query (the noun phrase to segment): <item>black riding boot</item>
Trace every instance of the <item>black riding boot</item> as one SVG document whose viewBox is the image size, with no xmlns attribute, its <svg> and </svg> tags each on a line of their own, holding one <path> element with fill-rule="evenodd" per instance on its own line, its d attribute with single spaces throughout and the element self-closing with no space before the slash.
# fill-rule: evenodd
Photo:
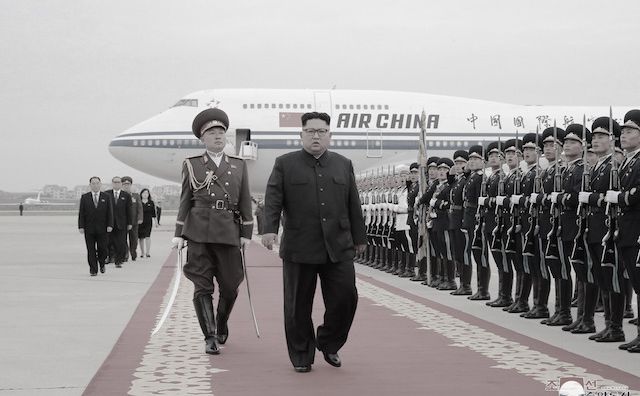
<svg viewBox="0 0 640 396">
<path fill-rule="evenodd" d="M 584 296 L 582 300 L 583 308 L 583 314 L 581 323 L 570 331 L 575 334 L 580 334 L 595 333 L 596 331 L 594 320 L 595 310 L 599 294 L 599 289 L 597 285 L 590 283 L 585 283 L 584 288 Z"/>
<path fill-rule="evenodd" d="M 459 288 L 451 293 L 453 295 L 472 295 L 472 290 L 470 285 L 471 281 L 472 273 L 472 268 L 470 264 L 466 266 L 464 263 L 460 265 L 461 269 L 460 278 L 460 284 Z"/>
<path fill-rule="evenodd" d="M 411 278 L 410 280 L 413 281 L 425 281 L 427 278 L 427 261 L 426 257 L 424 257 L 418 261 L 418 270 L 417 275 Z M 415 254 L 411 254 L 411 256 L 414 261 L 414 263 L 416 258 Z"/>
<path fill-rule="evenodd" d="M 571 306 L 571 300 L 573 288 L 572 285 L 572 281 L 569 277 L 569 279 L 557 279 L 556 288 L 559 288 L 559 301 L 558 314 L 554 320 L 549 320 L 546 324 L 550 326 L 564 326 L 568 325 L 572 323 Z"/>
<path fill-rule="evenodd" d="M 213 303 L 211 295 L 198 295 L 193 301 L 197 317 L 203 334 L 205 338 L 205 352 L 208 354 L 219 354 L 220 352 L 216 341 L 216 325 L 213 307 Z"/>
<path fill-rule="evenodd" d="M 577 316 L 575 321 L 568 325 L 562 328 L 563 331 L 571 331 L 577 327 L 582 321 L 584 314 L 584 302 L 585 296 L 586 282 L 576 281 L 577 285 Z M 572 304 L 573 307 L 573 301 Z"/>
<path fill-rule="evenodd" d="M 596 339 L 597 342 L 621 342 L 625 341 L 625 336 L 622 325 L 624 309 L 624 294 L 611 293 L 610 298 L 610 308 L 611 312 L 610 329 L 602 336 Z"/>
<path fill-rule="evenodd" d="M 225 299 L 221 298 L 218 303 L 217 312 L 217 339 L 220 344 L 225 344 L 228 338 L 229 331 L 228 328 L 228 320 L 231 312 L 234 305 L 235 301 L 228 301 Z"/>
</svg>

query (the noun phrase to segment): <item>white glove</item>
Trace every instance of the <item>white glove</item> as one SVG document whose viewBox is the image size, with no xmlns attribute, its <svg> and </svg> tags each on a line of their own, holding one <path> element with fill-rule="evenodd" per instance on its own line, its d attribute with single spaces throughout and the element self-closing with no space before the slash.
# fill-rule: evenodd
<svg viewBox="0 0 640 396">
<path fill-rule="evenodd" d="M 538 193 L 532 193 L 529 198 L 529 201 L 532 203 L 536 203 L 539 195 Z"/>
<path fill-rule="evenodd" d="M 185 245 L 185 240 L 181 237 L 176 237 L 172 238 L 172 247 L 178 249 L 182 249 Z"/>
<path fill-rule="evenodd" d="M 429 203 L 429 206 L 433 207 L 435 204 L 437 200 L 436 198 L 432 198 Z"/>
<path fill-rule="evenodd" d="M 511 204 L 515 206 L 520 204 L 520 200 L 522 197 L 522 195 L 512 195 L 510 198 L 510 200 Z"/>
<path fill-rule="evenodd" d="M 581 203 L 585 204 L 589 204 L 589 200 L 590 194 L 589 192 L 579 192 L 578 195 L 578 201 Z"/>
<path fill-rule="evenodd" d="M 618 199 L 620 192 L 618 191 L 608 190 L 605 197 L 605 201 L 609 203 L 616 204 L 620 203 L 619 202 L 619 197 Z"/>
<path fill-rule="evenodd" d="M 504 196 L 497 196 L 496 198 L 496 202 L 497 206 L 503 206 L 503 205 L 506 199 L 508 204 L 508 198 Z"/>
<path fill-rule="evenodd" d="M 550 196 L 550 200 L 552 203 L 557 204 L 557 200 L 560 193 L 558 192 L 551 192 L 549 196 Z"/>
<path fill-rule="evenodd" d="M 485 204 L 486 197 L 484 197 L 480 196 L 479 198 L 478 196 L 478 205 L 480 206 L 484 206 Z"/>
<path fill-rule="evenodd" d="M 251 239 L 246 238 L 242 237 L 240 238 L 241 246 L 244 247 L 245 247 L 249 245 L 251 241 Z"/>
</svg>

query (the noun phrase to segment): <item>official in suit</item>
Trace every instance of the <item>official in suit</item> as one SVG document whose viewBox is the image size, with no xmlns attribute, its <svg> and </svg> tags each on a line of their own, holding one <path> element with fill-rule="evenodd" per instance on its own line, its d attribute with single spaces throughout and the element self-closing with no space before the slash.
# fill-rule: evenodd
<svg viewBox="0 0 640 396">
<path fill-rule="evenodd" d="M 132 261 L 135 261 L 137 257 L 137 249 L 139 236 L 138 235 L 138 230 L 139 226 L 143 221 L 143 209 L 140 194 L 131 192 L 132 185 L 133 181 L 131 177 L 127 176 L 122 176 L 122 189 L 131 195 L 131 205 L 132 227 L 128 232 L 128 250 L 126 256 L 127 258 L 131 256 Z"/>
<path fill-rule="evenodd" d="M 363 217 L 351 161 L 340 155 L 327 150 L 331 139 L 329 114 L 313 112 L 303 114 L 301 138 L 303 149 L 280 156 L 276 160 L 266 188 L 265 201 L 263 244 L 270 249 L 276 241 L 282 212 L 284 217 L 284 229 L 279 255 L 283 259 L 285 332 L 290 360 L 297 372 L 309 372 L 314 361 L 316 347 L 322 352 L 326 361 L 333 366 L 339 367 L 341 362 L 338 352 L 345 343 L 355 314 L 358 296 L 355 284 L 354 255 L 364 251 L 367 242 Z M 313 300 L 318 276 L 320 280 L 325 307 L 324 323 L 318 327 L 316 336 L 311 316 Z"/>
<path fill-rule="evenodd" d="M 108 234 L 113 230 L 113 212 L 110 197 L 105 193 L 100 191 L 101 185 L 101 181 L 99 177 L 95 176 L 89 179 L 91 191 L 82 195 L 79 207 L 78 223 L 79 233 L 84 234 L 87 251 L 87 257 L 91 276 L 96 276 L 98 271 L 98 263 L 101 274 L 105 272 L 105 264 L 108 248 Z"/>
<path fill-rule="evenodd" d="M 227 322 L 238 294 L 238 289 L 244 277 L 241 250 L 250 240 L 253 228 L 251 201 L 247 168 L 244 159 L 224 153 L 229 119 L 225 112 L 215 107 L 200 112 L 195 118 L 192 125 L 193 134 L 202 141 L 206 148 L 205 153 L 185 159 L 182 170 L 182 188 L 175 230 L 174 244 L 180 249 L 188 241 L 187 261 L 183 269 L 185 275 L 194 285 L 194 307 L 205 341 L 205 354 L 220 354 L 219 344 L 226 343 L 229 333 Z M 216 316 L 213 309 L 214 277 L 219 285 L 219 298 Z"/>
<path fill-rule="evenodd" d="M 131 195 L 122 189 L 122 180 L 119 176 L 112 177 L 112 189 L 106 191 L 112 202 L 114 223 L 113 230 L 110 235 L 110 244 L 113 248 L 113 257 L 116 268 L 121 268 L 122 264 L 126 260 L 127 246 L 127 233 L 133 228 L 133 217 L 131 211 L 132 200 Z"/>
</svg>

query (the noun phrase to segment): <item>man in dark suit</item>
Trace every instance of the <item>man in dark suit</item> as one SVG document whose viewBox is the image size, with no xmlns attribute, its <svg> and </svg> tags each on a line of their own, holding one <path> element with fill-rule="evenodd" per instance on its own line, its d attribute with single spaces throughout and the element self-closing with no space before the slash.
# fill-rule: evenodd
<svg viewBox="0 0 640 396">
<path fill-rule="evenodd" d="M 342 364 L 337 353 L 346 341 L 356 310 L 358 296 L 355 284 L 354 255 L 363 252 L 366 246 L 365 226 L 351 161 L 341 155 L 327 151 L 331 139 L 329 114 L 313 112 L 302 115 L 302 150 L 286 154 L 277 158 L 267 185 L 265 201 L 263 244 L 270 249 L 277 240 L 281 211 L 284 215 L 284 232 L 279 254 L 283 260 L 285 329 L 290 360 L 297 372 L 309 372 L 314 361 L 316 344 L 328 363 L 338 368 Z M 313 300 L 318 276 L 320 277 L 325 309 L 325 322 L 318 327 L 316 337 L 311 316 Z"/>
<path fill-rule="evenodd" d="M 122 181 L 120 177 L 116 176 L 112 178 L 112 189 L 106 191 L 112 202 L 114 223 L 113 230 L 110 235 L 110 243 L 113 247 L 114 257 L 113 257 L 116 268 L 121 268 L 122 264 L 126 260 L 127 246 L 127 233 L 132 229 L 133 219 L 131 211 L 132 202 L 131 201 L 131 195 L 122 189 Z"/>
<path fill-rule="evenodd" d="M 138 193 L 132 193 L 131 190 L 133 182 L 131 176 L 124 176 L 121 178 L 122 182 L 122 189 L 131 195 L 131 205 L 132 225 L 132 229 L 128 231 L 128 248 L 125 260 L 126 262 L 130 253 L 132 261 L 136 261 L 138 241 L 138 227 L 143 221 L 143 209 L 142 202 Z"/>
<path fill-rule="evenodd" d="M 96 276 L 98 271 L 98 262 L 101 274 L 105 272 L 105 263 L 108 247 L 108 233 L 112 231 L 113 225 L 113 214 L 111 201 L 107 194 L 100 191 L 101 185 L 101 181 L 99 177 L 95 176 L 90 178 L 90 187 L 91 191 L 82 195 L 79 208 L 78 224 L 79 232 L 84 235 L 87 248 L 87 256 L 91 276 Z"/>
</svg>

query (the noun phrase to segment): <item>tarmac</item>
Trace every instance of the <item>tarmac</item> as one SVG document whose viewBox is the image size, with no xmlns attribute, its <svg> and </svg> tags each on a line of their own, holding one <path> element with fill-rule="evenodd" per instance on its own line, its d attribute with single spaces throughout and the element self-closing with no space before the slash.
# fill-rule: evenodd
<svg viewBox="0 0 640 396">
<path fill-rule="evenodd" d="M 177 268 L 177 254 L 170 247 L 174 218 L 163 215 L 163 225 L 152 230 L 152 257 L 128 262 L 119 270 L 108 264 L 106 273 L 90 278 L 83 236 L 78 233 L 75 215 L 0 216 L 0 247 L 3 252 L 0 274 L 0 395 L 324 395 L 328 394 L 407 395 L 458 394 L 489 395 L 554 395 L 567 379 L 582 381 L 584 388 L 602 394 L 640 394 L 640 355 L 617 350 L 617 344 L 601 344 L 508 313 L 422 285 L 356 264 L 359 306 L 349 340 L 340 353 L 344 366 L 338 369 L 327 365 L 318 351 L 311 373 L 295 374 L 288 359 L 283 329 L 281 264 L 276 253 L 260 247 L 257 235 L 247 251 L 249 279 L 261 337 L 256 337 L 244 282 L 230 322 L 230 338 L 218 357 L 203 354 L 204 345 L 191 303 L 192 284 L 183 277 L 169 317 L 156 336 L 150 334 L 166 306 Z M 316 325 L 321 323 L 323 311 L 319 287 L 313 314 Z M 636 329 L 624 320 L 628 340 L 636 336 Z M 496 290 L 497 278 L 494 273 L 490 290 Z M 597 314 L 597 327 L 602 328 L 602 314 Z"/>
</svg>

